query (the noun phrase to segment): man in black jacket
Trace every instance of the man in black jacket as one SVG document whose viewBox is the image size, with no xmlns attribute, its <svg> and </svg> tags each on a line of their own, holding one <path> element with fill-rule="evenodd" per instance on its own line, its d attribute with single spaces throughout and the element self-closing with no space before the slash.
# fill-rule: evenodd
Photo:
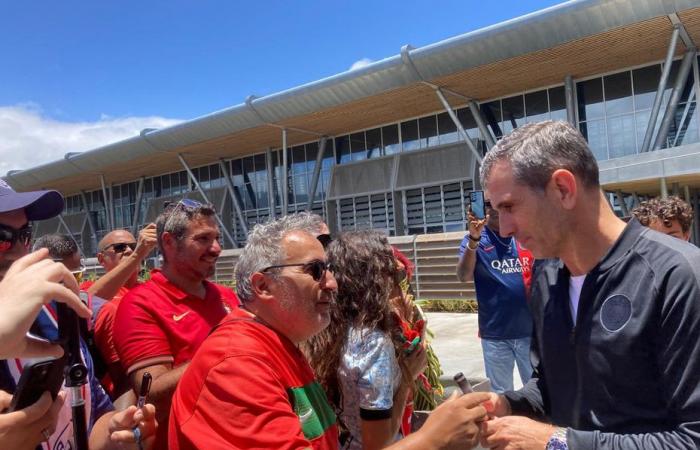
<svg viewBox="0 0 700 450">
<path fill-rule="evenodd" d="M 582 135 L 566 122 L 546 122 L 524 125 L 501 140 L 485 157 L 481 170 L 482 182 L 500 216 L 501 234 L 514 236 L 538 258 L 555 258 L 536 264 L 532 290 L 533 338 L 531 358 L 536 371 L 532 380 L 520 390 L 492 396 L 497 418 L 484 423 L 482 445 L 497 448 L 564 450 L 569 449 L 697 449 L 700 445 L 700 250 L 687 243 L 644 228 L 634 219 L 627 225 L 615 216 L 600 190 L 597 164 Z"/>
</svg>

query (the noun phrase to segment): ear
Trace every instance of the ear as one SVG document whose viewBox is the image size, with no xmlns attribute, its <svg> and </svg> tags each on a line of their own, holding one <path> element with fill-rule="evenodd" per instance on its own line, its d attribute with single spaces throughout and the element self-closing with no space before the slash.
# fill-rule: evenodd
<svg viewBox="0 0 700 450">
<path fill-rule="evenodd" d="M 96 255 L 97 259 L 99 264 L 102 265 L 104 264 L 104 255 L 102 252 L 98 252 Z"/>
<path fill-rule="evenodd" d="M 547 186 L 548 193 L 554 196 L 554 198 L 558 200 L 563 208 L 567 210 L 573 209 L 576 205 L 576 203 L 578 188 L 576 177 L 569 171 L 565 169 L 558 169 L 552 173 L 549 184 Z"/>
<path fill-rule="evenodd" d="M 266 303 L 266 302 L 274 300 L 275 296 L 272 292 L 272 287 L 271 285 L 272 279 L 264 274 L 259 272 L 256 272 L 251 275 L 251 287 L 253 292 L 256 299 L 259 299 Z"/>
</svg>

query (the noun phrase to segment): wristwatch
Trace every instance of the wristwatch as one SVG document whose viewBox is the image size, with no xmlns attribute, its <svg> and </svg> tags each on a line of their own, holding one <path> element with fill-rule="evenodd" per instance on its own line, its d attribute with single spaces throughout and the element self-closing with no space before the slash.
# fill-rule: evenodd
<svg viewBox="0 0 700 450">
<path fill-rule="evenodd" d="M 548 441 L 545 447 L 545 450 L 568 450 L 568 446 L 566 434 L 567 434 L 566 428 L 557 427 L 554 432 Z"/>
</svg>

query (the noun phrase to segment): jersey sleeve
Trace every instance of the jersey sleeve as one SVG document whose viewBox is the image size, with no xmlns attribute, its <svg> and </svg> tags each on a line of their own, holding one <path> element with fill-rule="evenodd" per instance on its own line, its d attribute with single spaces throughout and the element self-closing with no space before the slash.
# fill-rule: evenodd
<svg viewBox="0 0 700 450">
<path fill-rule="evenodd" d="M 148 299 L 144 292 L 135 292 L 127 294 L 121 301 L 117 310 L 112 333 L 117 354 L 127 374 L 139 369 L 153 365 L 173 362 L 174 358 L 166 335 L 157 320 L 156 312 L 149 308 Z"/>
<path fill-rule="evenodd" d="M 202 387 L 198 392 L 194 409 L 188 417 L 183 417 L 179 411 L 178 392 L 174 400 L 170 423 L 170 447 L 182 449 L 247 449 L 258 448 L 288 450 L 310 449 L 313 444 L 303 436 L 300 419 L 293 411 L 287 390 L 273 370 L 268 364 L 252 356 L 236 356 L 227 358 L 209 371 Z M 183 380 L 177 390 L 185 390 L 181 395 L 190 395 L 189 389 L 199 389 Z"/>
<path fill-rule="evenodd" d="M 358 353 L 352 356 L 357 362 L 357 367 L 359 374 L 357 385 L 360 411 L 360 418 L 367 420 L 379 420 L 391 417 L 393 403 L 395 371 L 397 367 L 395 360 L 395 350 L 391 341 L 383 333 L 372 333 L 363 340 L 363 345 L 357 347 Z"/>
</svg>

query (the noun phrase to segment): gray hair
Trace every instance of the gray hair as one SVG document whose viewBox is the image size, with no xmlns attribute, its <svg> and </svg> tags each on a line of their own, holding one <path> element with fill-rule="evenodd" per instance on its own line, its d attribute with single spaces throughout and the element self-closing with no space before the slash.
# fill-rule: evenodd
<svg viewBox="0 0 700 450">
<path fill-rule="evenodd" d="M 48 248 L 50 257 L 55 260 L 63 260 L 78 252 L 78 247 L 75 241 L 70 236 L 59 234 L 48 234 L 38 238 L 34 244 L 33 251 L 43 248 Z"/>
<path fill-rule="evenodd" d="M 599 188 L 599 172 L 597 162 L 584 137 L 569 122 L 559 121 L 544 121 L 527 124 L 514 130 L 503 138 L 486 154 L 481 166 L 480 175 L 482 185 L 486 188 L 493 166 L 500 161 L 510 162 L 516 182 L 543 192 L 554 170 L 563 169 L 568 170 L 581 180 L 586 188 Z"/>
<path fill-rule="evenodd" d="M 251 301 L 253 297 L 251 277 L 254 273 L 259 272 L 267 267 L 280 264 L 284 261 L 286 255 L 282 246 L 282 241 L 286 235 L 294 231 L 303 231 L 315 236 L 318 232 L 318 225 L 310 213 L 299 213 L 289 215 L 257 225 L 248 233 L 247 243 L 242 252 L 236 266 L 234 273 L 238 298 L 243 302 Z"/>
<path fill-rule="evenodd" d="M 187 231 L 189 224 L 195 219 L 201 217 L 215 217 L 216 211 L 212 204 L 201 204 L 195 207 L 188 207 L 183 205 L 179 202 L 167 205 L 155 220 L 156 225 L 158 246 L 163 256 L 165 262 L 166 258 L 163 248 L 163 242 L 162 237 L 164 232 L 168 232 L 178 241 L 183 239 Z"/>
</svg>

